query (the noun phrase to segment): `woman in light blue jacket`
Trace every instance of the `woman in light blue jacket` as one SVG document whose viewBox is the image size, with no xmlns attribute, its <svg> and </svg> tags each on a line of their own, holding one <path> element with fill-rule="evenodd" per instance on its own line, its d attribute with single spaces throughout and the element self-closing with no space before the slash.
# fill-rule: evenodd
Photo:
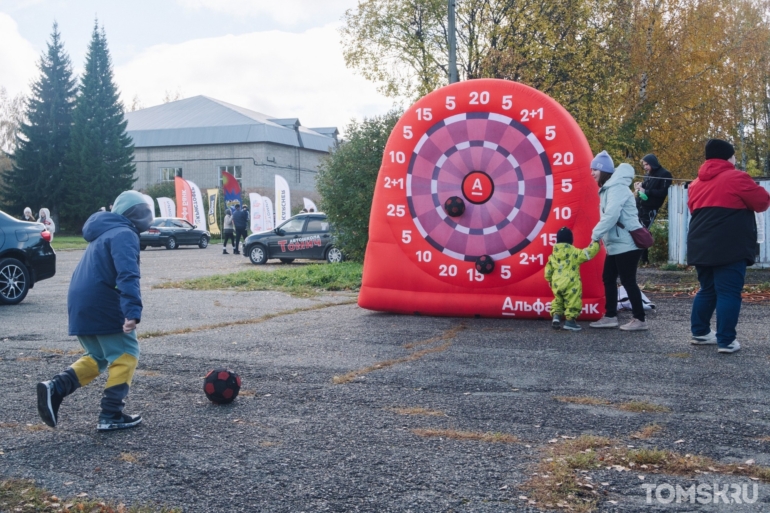
<svg viewBox="0 0 770 513">
<path fill-rule="evenodd" d="M 606 299 L 606 313 L 599 321 L 589 324 L 594 328 L 615 328 L 619 326 L 617 315 L 617 282 L 618 276 L 625 289 L 632 305 L 633 319 L 619 328 L 625 331 L 640 331 L 648 329 L 640 290 L 636 281 L 636 272 L 642 252 L 634 243 L 630 231 L 641 227 L 639 220 L 634 196 L 630 189 L 635 172 L 632 166 L 623 162 L 614 170 L 611 157 L 603 150 L 591 163 L 592 175 L 600 187 L 600 220 L 594 229 L 592 235 L 592 241 L 603 241 L 607 252 L 603 272 L 603 277 Z"/>
</svg>

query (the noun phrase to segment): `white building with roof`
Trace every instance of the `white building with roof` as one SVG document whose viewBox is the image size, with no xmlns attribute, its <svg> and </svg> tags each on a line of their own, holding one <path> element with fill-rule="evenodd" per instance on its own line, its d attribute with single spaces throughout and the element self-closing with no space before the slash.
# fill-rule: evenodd
<svg viewBox="0 0 770 513">
<path fill-rule="evenodd" d="M 133 187 L 141 190 L 158 183 L 172 181 L 178 175 L 194 182 L 202 189 L 219 187 L 221 183 L 221 171 L 228 171 L 240 181 L 243 190 L 253 190 L 272 196 L 275 175 L 279 174 L 287 180 L 292 191 L 293 203 L 301 204 L 302 196 L 315 197 L 315 178 L 321 158 L 337 144 L 338 131 L 335 127 L 312 128 L 303 127 L 297 118 L 277 118 L 204 96 L 198 96 L 126 113 L 128 135 L 133 139 L 137 181 Z"/>
</svg>

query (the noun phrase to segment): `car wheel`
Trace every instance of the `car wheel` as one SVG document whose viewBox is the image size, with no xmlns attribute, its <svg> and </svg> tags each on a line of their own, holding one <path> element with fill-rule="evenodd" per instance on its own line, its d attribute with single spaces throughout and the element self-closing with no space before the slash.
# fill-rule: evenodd
<svg viewBox="0 0 770 513">
<path fill-rule="evenodd" d="M 146 250 L 147 246 L 148 245 L 142 244 L 140 244 L 140 250 L 142 251 Z"/>
<path fill-rule="evenodd" d="M 207 236 L 203 235 L 200 240 L 198 246 L 200 247 L 198 248 L 204 249 L 208 246 L 209 240 Z"/>
<path fill-rule="evenodd" d="M 13 258 L 0 259 L 0 304 L 19 304 L 26 296 L 30 287 L 30 276 L 29 272 L 24 264 L 18 260 Z"/>
<path fill-rule="evenodd" d="M 296 259 L 292 258 L 280 258 L 280 261 L 284 264 L 290 264 Z"/>
<path fill-rule="evenodd" d="M 169 238 L 166 243 L 166 249 L 172 250 L 178 248 L 177 242 L 175 238 L 176 237 L 169 237 Z"/>
<path fill-rule="evenodd" d="M 332 263 L 338 263 L 343 261 L 344 259 L 342 252 L 336 247 L 332 247 L 328 249 L 326 257 L 327 262 Z"/>
<path fill-rule="evenodd" d="M 258 265 L 264 264 L 267 260 L 267 253 L 265 247 L 258 244 L 254 244 L 248 251 L 249 256 L 250 260 L 253 264 Z"/>
</svg>

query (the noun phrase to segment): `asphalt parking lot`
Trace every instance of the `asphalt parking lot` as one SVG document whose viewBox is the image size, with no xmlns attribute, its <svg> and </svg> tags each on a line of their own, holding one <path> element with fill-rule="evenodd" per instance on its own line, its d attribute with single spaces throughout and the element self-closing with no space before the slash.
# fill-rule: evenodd
<svg viewBox="0 0 770 513">
<path fill-rule="evenodd" d="M 138 332 L 158 334 L 141 340 L 142 355 L 125 411 L 143 413 L 144 424 L 136 429 L 104 434 L 94 431 L 104 377 L 64 400 L 58 429 L 41 428 L 35 405 L 35 384 L 66 368 L 77 358 L 78 340 L 67 335 L 66 294 L 69 278 L 83 251 L 59 251 L 55 278 L 38 283 L 21 305 L 0 308 L 0 478 L 24 477 L 65 498 L 81 494 L 127 504 L 160 503 L 190 512 L 441 511 L 540 511 L 546 504 L 530 504 L 531 493 L 525 486 L 550 446 L 583 434 L 607 436 L 623 444 L 707 456 L 721 463 L 770 464 L 770 306 L 745 303 L 738 330 L 743 349 L 734 355 L 718 355 L 714 346 L 697 348 L 689 344 L 690 299 L 652 294 L 658 310 L 649 317 L 650 332 L 590 331 L 575 333 L 555 331 L 545 321 L 409 317 L 370 312 L 356 307 L 354 294 L 340 293 L 300 299 L 276 292 L 193 291 L 151 288 L 164 281 L 253 268 L 246 258 L 225 254 L 215 245 L 207 249 L 149 250 L 142 252 L 144 315 Z M 593 484 L 599 511 L 770 511 L 770 485 L 744 477 L 726 476 L 706 469 L 695 476 L 668 475 L 641 468 L 620 470 L 601 466 L 584 474 Z M 750 504 L 648 502 L 644 484 L 758 485 L 758 499 Z M 209 369 L 224 366 L 237 371 L 244 381 L 241 396 L 230 406 L 211 405 L 202 393 L 202 378 Z M 513 444 L 425 435 L 432 433 L 498 433 L 518 437 Z M 625 412 L 611 405 L 640 400 L 669 408 L 668 413 Z M 563 396 L 592 396 L 607 404 L 575 404 L 554 399 Z M 663 428 L 649 439 L 632 439 L 631 434 L 653 423 Z M 349 381 L 336 384 L 334 378 L 354 372 Z M 162 334 L 193 327 L 188 333 Z M 651 274 L 646 279 L 666 279 L 663 275 Z"/>
</svg>

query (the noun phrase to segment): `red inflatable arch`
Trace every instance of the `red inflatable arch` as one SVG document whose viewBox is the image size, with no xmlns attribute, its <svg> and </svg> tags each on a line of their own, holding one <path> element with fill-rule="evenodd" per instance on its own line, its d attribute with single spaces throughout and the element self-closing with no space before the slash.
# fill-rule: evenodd
<svg viewBox="0 0 770 513">
<path fill-rule="evenodd" d="M 573 230 L 576 246 L 585 247 L 599 218 L 597 186 L 590 174 L 591 151 L 583 132 L 567 111 L 547 95 L 522 84 L 501 80 L 481 79 L 452 84 L 427 95 L 407 110 L 395 127 L 387 143 L 374 194 L 359 306 L 367 309 L 409 314 L 526 318 L 549 317 L 551 293 L 543 272 L 559 229 L 565 225 Z M 582 319 L 600 318 L 604 308 L 604 291 L 601 279 L 604 252 L 581 267 L 584 306 Z"/>
</svg>

